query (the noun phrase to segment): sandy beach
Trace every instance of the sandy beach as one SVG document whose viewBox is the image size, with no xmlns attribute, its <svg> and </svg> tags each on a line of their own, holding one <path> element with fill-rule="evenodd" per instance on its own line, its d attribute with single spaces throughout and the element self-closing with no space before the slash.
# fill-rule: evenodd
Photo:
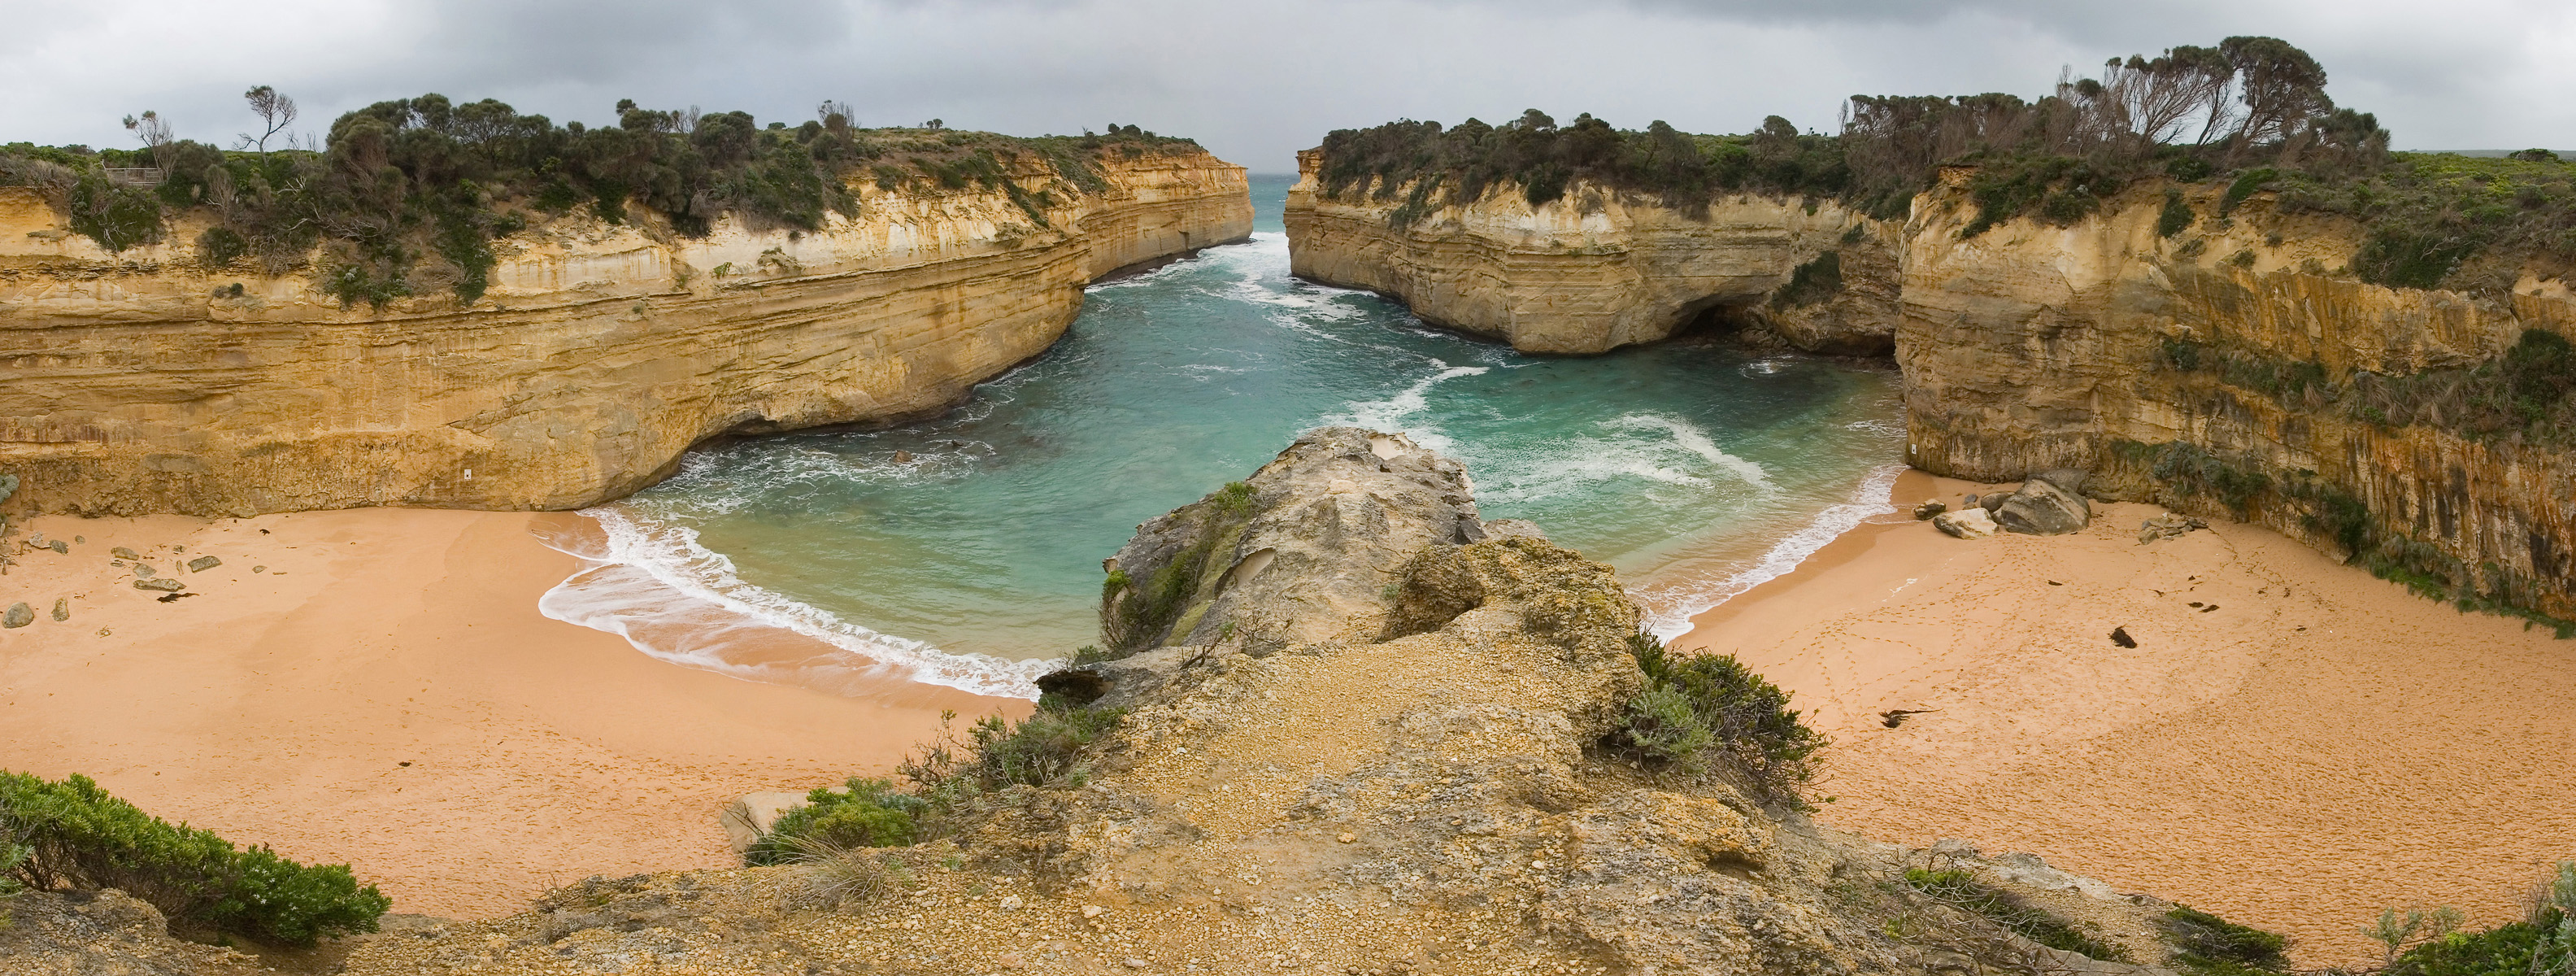
<svg viewBox="0 0 2576 976">
<path fill-rule="evenodd" d="M 2519 918 L 2519 899 L 2549 863 L 2576 856 L 2576 809 L 2567 804 L 2566 757 L 2576 756 L 2576 645 L 2509 619 L 2456 612 L 2267 530 L 2213 520 L 2210 530 L 2141 546 L 2137 527 L 2155 506 L 2098 504 L 2093 525 L 2076 535 L 1955 540 L 1903 514 L 1872 519 L 1783 575 L 1701 616 L 1676 646 L 1730 651 L 1786 688 L 1832 738 L 1821 819 L 1882 839 L 1915 845 L 1955 836 L 1991 851 L 2029 850 L 2062 867 L 2294 936 L 2294 954 L 2310 966 L 2378 959 L 2357 928 L 2387 906 L 2453 904 L 2479 925 Z M 1909 472 L 1892 492 L 1900 507 L 1986 488 Z M 1888 729 L 1881 711 L 1927 709 Z M 2117 625 L 2139 645 L 2125 650 L 2107 638 Z"/>
<path fill-rule="evenodd" d="M 36 518 L 5 542 L 18 560 L 0 580 L 0 605 L 27 601 L 37 622 L 0 635 L 0 767 L 53 777 L 82 772 L 148 811 L 311 862 L 345 862 L 394 898 L 394 912 L 473 917 L 515 911 L 542 889 L 589 876 L 732 864 L 717 813 L 741 793 L 832 784 L 851 774 L 881 773 L 936 728 L 942 708 L 971 717 L 1027 704 L 910 683 L 867 700 L 746 681 L 649 659 L 619 637 L 542 617 L 537 598 L 578 568 L 577 559 L 541 545 L 534 533 L 576 530 L 579 516 L 363 508 L 217 521 L 173 516 L 120 519 Z M 112 547 L 128 548 L 193 594 L 165 603 L 113 563 Z M 222 563 L 202 573 L 177 572 L 180 562 L 211 554 Z M 35 537 L 70 542 L 68 555 L 23 546 Z M 68 621 L 51 619 L 56 600 L 67 599 Z"/>
</svg>

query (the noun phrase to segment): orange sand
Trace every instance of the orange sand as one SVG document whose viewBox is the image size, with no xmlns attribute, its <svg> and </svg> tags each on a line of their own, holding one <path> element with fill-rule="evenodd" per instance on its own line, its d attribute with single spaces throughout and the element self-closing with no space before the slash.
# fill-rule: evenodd
<svg viewBox="0 0 2576 976">
<path fill-rule="evenodd" d="M 915 684 L 869 701 L 746 681 L 651 660 L 614 636 L 541 617 L 536 600 L 577 565 L 530 534 L 576 517 L 375 508 L 213 521 L 172 516 L 125 519 L 39 518 L 5 543 L 19 560 L 0 581 L 0 606 L 23 599 L 39 613 L 35 625 L 0 632 L 0 767 L 54 777 L 84 772 L 145 810 L 308 861 L 348 863 L 394 898 L 394 911 L 468 917 L 513 912 L 543 888 L 592 876 L 731 864 L 717 812 L 743 792 L 821 786 L 856 773 L 881 773 L 934 730 L 943 707 L 972 716 L 1027 704 Z M 130 547 L 198 595 L 163 604 L 109 562 L 111 546 Z M 22 550 L 29 531 L 84 542 L 67 555 Z M 173 574 L 176 563 L 206 553 L 224 561 L 204 574 Z M 60 596 L 72 597 L 68 623 L 49 618 Z"/>
<path fill-rule="evenodd" d="M 1954 540 L 1905 515 L 1882 517 L 1847 534 L 1792 572 L 1701 616 L 1677 647 L 1729 650 L 1789 690 L 1835 742 L 1818 794 L 1835 796 L 1820 817 L 1880 839 L 1916 844 L 1957 836 L 1991 851 L 2030 850 L 2067 869 L 2294 936 L 2294 953 L 2309 965 L 2377 960 L 2356 929 L 2386 906 L 2454 904 L 2480 925 L 2518 918 L 2520 895 L 2556 860 L 2576 857 L 2576 816 L 2566 771 L 2576 752 L 2576 646 L 2508 619 L 2456 613 L 2262 528 L 2230 524 L 2141 547 L 2135 533 L 2153 506 L 2102 505 L 2090 529 L 2072 536 Z M 1893 492 L 1901 508 L 1937 496 L 1954 505 L 1977 486 L 1908 473 Z M 1886 709 L 1938 709 L 1888 729 L 1877 714 Z M 2123 625 L 2140 647 L 2124 651 L 2106 638 Z"/>
</svg>

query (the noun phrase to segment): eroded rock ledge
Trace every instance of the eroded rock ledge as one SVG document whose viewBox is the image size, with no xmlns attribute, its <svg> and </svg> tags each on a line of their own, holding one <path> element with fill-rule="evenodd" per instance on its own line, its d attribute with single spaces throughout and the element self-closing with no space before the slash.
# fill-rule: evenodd
<svg viewBox="0 0 2576 976">
<path fill-rule="evenodd" d="M 1290 190 L 1285 215 L 1295 276 L 1394 296 L 1427 322 L 1504 341 L 1525 352 L 1587 354 L 1663 339 L 1705 315 L 1759 343 L 1837 355 L 1884 356 L 1891 350 L 1897 314 L 1897 260 L 1903 228 L 1827 202 L 1748 195 L 1721 197 L 1702 218 L 1584 184 L 1551 204 L 1533 207 L 1518 193 L 1498 189 L 1469 206 L 1441 206 L 1399 229 L 1390 225 L 1405 196 L 1383 197 L 1362 186 L 1334 198 L 1320 193 L 1321 150 L 1300 153 L 1300 179 Z M 1810 279 L 1829 275 L 1834 285 L 1789 291 L 1803 267 Z"/>
<path fill-rule="evenodd" d="M 1030 190 L 1055 188 L 1042 223 L 1004 192 L 854 185 L 863 215 L 808 235 L 750 230 L 729 219 L 703 240 L 680 239 L 644 216 L 625 225 L 566 218 L 504 241 L 486 299 L 462 310 L 444 296 L 345 310 L 302 273 L 272 278 L 201 269 L 186 246 L 170 243 L 109 256 L 75 234 L 30 190 L 0 187 L 0 469 L 24 477 L 13 509 L 90 514 L 184 513 L 222 516 L 374 504 L 499 509 L 568 509 L 627 494 L 667 474 L 688 447 L 714 435 L 893 420 L 933 412 L 1055 342 L 1080 308 L 1083 284 L 1121 268 L 1247 237 L 1252 218 L 1243 169 L 1196 151 L 1104 159 L 1105 192 L 1074 193 L 1034 158 L 1010 175 Z M 169 239 L 194 241 L 198 226 L 179 226 Z"/>
</svg>

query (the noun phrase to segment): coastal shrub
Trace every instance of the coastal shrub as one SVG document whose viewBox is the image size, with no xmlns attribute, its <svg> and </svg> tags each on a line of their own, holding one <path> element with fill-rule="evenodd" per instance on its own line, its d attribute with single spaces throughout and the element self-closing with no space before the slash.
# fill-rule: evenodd
<svg viewBox="0 0 2576 976">
<path fill-rule="evenodd" d="M 2165 202 L 2160 212 L 2157 227 L 2158 237 L 2171 237 L 2189 228 L 2196 221 L 2196 214 L 2184 200 L 2180 190 L 2168 189 L 2165 195 Z"/>
<path fill-rule="evenodd" d="M 2064 227 L 2097 211 L 2102 199 L 2125 187 L 2135 176 L 2106 170 L 2085 159 L 2063 156 L 2001 156 L 1982 162 L 1969 182 L 1969 192 L 1978 209 L 1975 218 L 1959 232 L 1962 238 L 1972 238 L 2012 218 L 2036 214 L 2045 222 Z"/>
<path fill-rule="evenodd" d="M 1789 281 L 1773 296 L 1772 303 L 1777 309 L 1810 305 L 1828 300 L 1842 291 L 1844 287 L 1839 251 L 1825 251 L 1813 259 L 1796 267 Z"/>
<path fill-rule="evenodd" d="M 95 782 L 76 774 L 58 782 L 0 771 L 0 823 L 14 836 L 3 845 L 25 849 L 8 871 L 15 883 L 29 888 L 85 890 L 117 888 L 156 906 L 177 928 L 241 936 L 266 943 L 309 947 L 317 938 L 375 931 L 390 901 L 373 886 L 359 886 L 346 865 L 305 866 L 264 847 L 241 849 L 208 831 L 166 823 L 103 791 Z"/>
<path fill-rule="evenodd" d="M 789 863 L 810 850 L 898 846 L 913 844 L 920 830 L 915 817 L 929 806 L 926 800 L 897 791 L 888 779 L 851 777 L 841 791 L 820 787 L 807 794 L 806 804 L 784 813 L 744 855 L 747 864 L 760 865 Z"/>
<path fill-rule="evenodd" d="M 2250 197 L 2280 179 L 2281 173 L 2275 168 L 2263 167 L 2246 171 L 2233 180 L 2223 195 L 2218 210 L 2219 217 L 2225 217 Z"/>
<path fill-rule="evenodd" d="M 2123 948 L 2091 937 L 2067 921 L 2026 903 L 2019 896 L 1988 886 L 1965 869 L 1944 869 L 1908 868 L 1904 875 L 1905 884 L 1937 901 L 1980 915 L 2011 931 L 2042 945 L 2104 961 L 2127 962 L 2131 960 Z"/>
<path fill-rule="evenodd" d="M 2283 971 L 2287 966 L 2287 939 L 2282 935 L 2227 921 L 2215 915 L 2179 905 L 2167 913 L 2162 924 L 2167 941 L 2175 947 L 2175 966 L 2189 976 L 2252 976 Z"/>
<path fill-rule="evenodd" d="M 978 720 L 961 737 L 953 729 L 954 712 L 943 714 L 942 731 L 898 764 L 898 773 L 913 784 L 912 794 L 925 804 L 914 813 L 917 834 L 922 840 L 944 835 L 954 824 L 979 812 L 985 796 L 1018 787 L 1080 787 L 1088 782 L 1091 756 L 1125 715 L 1126 710 L 1072 703 L 1055 696 L 1046 696 L 1029 718 L 1015 722 L 994 714 Z"/>
<path fill-rule="evenodd" d="M 1800 803 L 1799 790 L 1814 777 L 1816 756 L 1827 740 L 1801 722 L 1797 711 L 1787 708 L 1790 695 L 1728 655 L 1672 656 L 1652 634 L 1632 634 L 1628 648 L 1645 678 L 1645 687 L 1626 704 L 1621 722 L 1604 744 L 1641 762 L 1691 775 L 1714 771 L 1737 781 L 1766 801 Z"/>
<path fill-rule="evenodd" d="M 161 203 L 151 192 L 141 187 L 112 185 L 103 174 L 89 173 L 81 176 L 69 192 L 67 200 L 71 229 L 90 238 L 103 248 L 114 253 L 160 241 L 165 231 Z"/>
<path fill-rule="evenodd" d="M 2557 333 L 2538 328 L 2526 330 L 2502 355 L 2473 367 L 2432 369 L 2409 375 L 2356 374 L 2354 415 L 2391 428 L 2420 423 L 2474 440 L 2503 440 L 2557 447 L 2576 445 L 2576 345 Z"/>
<path fill-rule="evenodd" d="M 2151 478 L 2185 497 L 2198 496 L 2213 497 L 2225 506 L 2241 521 L 2248 517 L 2253 500 L 2271 487 L 2271 478 L 2256 466 L 2232 464 L 2191 443 L 2176 441 L 2162 445 L 2150 470 Z"/>
</svg>

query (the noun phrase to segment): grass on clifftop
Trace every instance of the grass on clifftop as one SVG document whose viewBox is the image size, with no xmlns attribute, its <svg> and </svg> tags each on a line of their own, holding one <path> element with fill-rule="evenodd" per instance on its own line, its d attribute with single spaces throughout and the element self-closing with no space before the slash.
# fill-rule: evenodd
<svg viewBox="0 0 2576 976">
<path fill-rule="evenodd" d="M 320 150 L 229 151 L 180 137 L 152 112 L 128 123 L 145 148 L 128 150 L 12 143 L 0 147 L 0 186 L 33 186 L 69 215 L 72 227 L 112 253 L 164 240 L 174 211 L 200 209 L 216 223 L 194 240 L 198 262 L 216 270 L 244 262 L 272 275 L 309 266 L 344 305 L 447 292 L 471 306 L 488 286 L 493 240 L 571 213 L 625 223 L 636 208 L 652 212 L 681 237 L 702 237 L 728 213 L 757 230 L 816 231 L 832 213 L 856 217 L 860 205 L 848 187 L 865 180 L 889 190 L 906 184 L 1005 191 L 1039 227 L 1057 192 L 1088 193 L 1103 189 L 1102 161 L 1197 148 L 1195 142 L 1116 125 L 1106 134 L 1020 138 L 941 127 L 859 128 L 845 105 L 826 103 L 813 121 L 760 125 L 750 113 L 655 110 L 620 101 L 615 125 L 559 124 L 491 99 L 462 103 L 431 94 L 377 103 L 335 119 Z M 1003 177 L 1010 166 L 1033 159 L 1051 168 L 1057 185 L 1032 192 Z M 143 168 L 158 171 L 158 186 L 133 183 L 109 172 Z"/>
</svg>

